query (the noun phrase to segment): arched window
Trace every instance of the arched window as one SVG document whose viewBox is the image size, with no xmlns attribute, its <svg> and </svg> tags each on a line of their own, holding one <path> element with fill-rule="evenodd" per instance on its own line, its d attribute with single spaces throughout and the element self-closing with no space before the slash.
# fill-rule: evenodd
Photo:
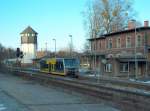
<svg viewBox="0 0 150 111">
<path fill-rule="evenodd" d="M 96 48 L 96 43 L 94 42 L 92 42 L 92 47 L 94 48 L 92 48 L 95 52 Z"/>
<path fill-rule="evenodd" d="M 94 42 L 94 50 L 96 50 L 96 44 Z"/>
<path fill-rule="evenodd" d="M 126 48 L 131 48 L 131 37 L 126 37 Z"/>
<path fill-rule="evenodd" d="M 116 46 L 117 48 L 121 48 L 121 39 L 119 38 L 117 38 L 116 42 Z"/>
<path fill-rule="evenodd" d="M 108 49 L 111 49 L 112 47 L 112 39 L 110 39 L 112 38 L 108 39 Z"/>
<path fill-rule="evenodd" d="M 99 49 L 101 49 L 101 41 L 99 41 Z"/>
<path fill-rule="evenodd" d="M 142 38 L 139 34 L 137 37 L 137 47 L 141 47 L 142 45 Z"/>
</svg>

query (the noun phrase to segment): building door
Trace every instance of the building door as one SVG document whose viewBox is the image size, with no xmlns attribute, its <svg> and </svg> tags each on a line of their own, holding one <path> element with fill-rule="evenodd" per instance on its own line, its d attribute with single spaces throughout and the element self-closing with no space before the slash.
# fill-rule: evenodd
<svg viewBox="0 0 150 111">
<path fill-rule="evenodd" d="M 142 75 L 142 64 L 140 64 L 142 63 L 138 64 L 138 75 Z"/>
</svg>

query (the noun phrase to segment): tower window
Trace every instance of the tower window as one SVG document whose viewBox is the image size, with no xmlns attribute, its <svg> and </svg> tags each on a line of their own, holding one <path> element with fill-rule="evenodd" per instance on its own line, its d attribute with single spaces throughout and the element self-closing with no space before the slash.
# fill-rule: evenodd
<svg viewBox="0 0 150 111">
<path fill-rule="evenodd" d="M 24 36 L 24 34 L 21 34 L 21 36 Z"/>
<path fill-rule="evenodd" d="M 21 36 L 21 43 L 28 43 L 28 38 L 23 36 L 22 38 Z"/>
</svg>

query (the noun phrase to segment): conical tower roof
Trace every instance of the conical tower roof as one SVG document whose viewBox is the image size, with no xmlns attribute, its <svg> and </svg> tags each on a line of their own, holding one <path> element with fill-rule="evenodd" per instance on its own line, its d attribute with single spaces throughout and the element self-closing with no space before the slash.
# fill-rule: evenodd
<svg viewBox="0 0 150 111">
<path fill-rule="evenodd" d="M 39 34 L 29 26 L 25 29 L 25 30 L 20 33 L 21 34 L 31 33 L 32 34 Z"/>
</svg>

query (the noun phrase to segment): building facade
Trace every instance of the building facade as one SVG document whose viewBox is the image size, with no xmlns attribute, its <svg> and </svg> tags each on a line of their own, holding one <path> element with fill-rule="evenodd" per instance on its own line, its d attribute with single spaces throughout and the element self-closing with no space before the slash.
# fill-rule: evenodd
<svg viewBox="0 0 150 111">
<path fill-rule="evenodd" d="M 133 22 L 128 24 L 128 29 L 121 31 L 114 32 L 107 34 L 105 34 L 97 38 L 93 38 L 89 39 L 89 40 L 91 44 L 91 52 L 88 57 L 89 57 L 89 61 L 92 69 L 97 70 L 95 69 L 99 69 L 101 74 L 109 76 L 121 76 L 121 77 L 125 76 L 125 77 L 129 76 L 133 76 L 137 77 L 149 75 L 150 73 L 150 68 L 149 64 L 150 60 L 150 28 L 148 24 L 148 21 L 144 21 L 144 26 L 140 27 L 135 27 L 135 25 Z"/>
<path fill-rule="evenodd" d="M 24 31 L 20 33 L 21 37 L 21 51 L 23 51 L 23 54 L 24 56 L 21 62 L 23 63 L 21 64 L 31 64 L 32 63 L 32 59 L 35 59 L 36 58 L 37 46 L 37 37 L 38 33 L 35 31 L 29 26 L 24 30 Z"/>
</svg>

